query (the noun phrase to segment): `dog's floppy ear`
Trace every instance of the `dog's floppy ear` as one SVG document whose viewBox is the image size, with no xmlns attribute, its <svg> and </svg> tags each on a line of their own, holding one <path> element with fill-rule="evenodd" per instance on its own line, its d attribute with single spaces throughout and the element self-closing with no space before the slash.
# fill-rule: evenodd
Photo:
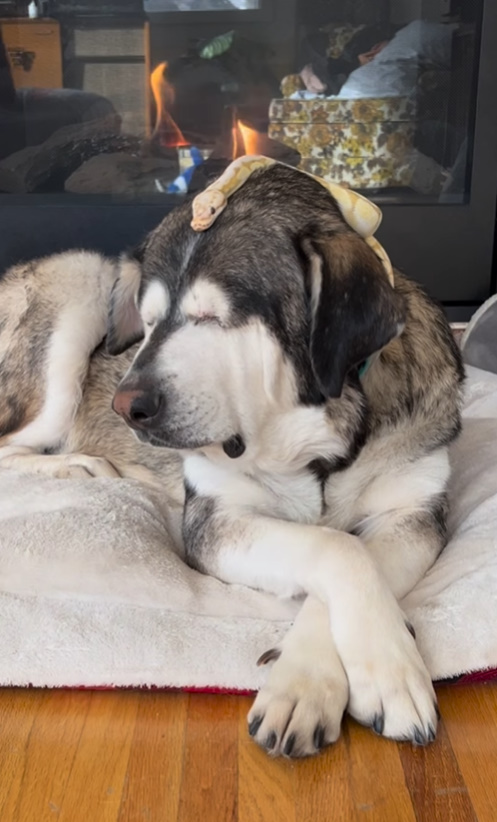
<svg viewBox="0 0 497 822">
<path fill-rule="evenodd" d="M 112 355 L 119 355 L 144 337 L 144 331 L 143 324 L 137 306 L 137 296 L 141 278 L 142 250 L 140 246 L 131 256 L 123 255 L 120 260 L 119 267 L 119 275 L 114 285 L 111 293 L 106 344 L 108 353 Z"/>
<path fill-rule="evenodd" d="M 338 233 L 326 238 L 304 240 L 304 249 L 309 260 L 312 321 L 310 346 L 311 362 L 320 391 L 327 398 L 340 397 L 347 372 L 358 366 L 383 347 L 401 332 L 405 317 L 405 308 L 403 299 L 388 282 L 382 263 L 361 237 L 354 233 Z"/>
</svg>

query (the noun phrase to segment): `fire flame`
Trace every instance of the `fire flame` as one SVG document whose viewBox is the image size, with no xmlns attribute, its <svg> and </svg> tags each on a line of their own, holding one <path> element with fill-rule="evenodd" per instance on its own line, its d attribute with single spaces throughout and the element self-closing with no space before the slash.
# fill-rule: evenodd
<svg viewBox="0 0 497 822">
<path fill-rule="evenodd" d="M 239 121 L 238 124 L 238 129 L 240 131 L 245 151 L 243 152 L 248 155 L 257 154 L 259 150 L 260 136 L 257 131 Z"/>
<path fill-rule="evenodd" d="M 260 153 L 264 153 L 260 146 L 261 136 L 258 132 L 240 121 L 236 120 L 233 126 L 232 131 L 233 159 L 246 155 L 251 155 Z"/>
<path fill-rule="evenodd" d="M 156 106 L 156 122 L 152 135 L 152 139 L 158 136 L 163 147 L 174 147 L 189 146 L 188 142 L 184 137 L 181 131 L 170 114 L 168 110 L 174 103 L 175 97 L 175 91 L 173 86 L 168 82 L 166 74 L 168 66 L 167 62 L 164 61 L 155 68 L 150 77 L 150 82 Z"/>
<path fill-rule="evenodd" d="M 150 76 L 150 83 L 156 107 L 156 121 L 151 137 L 159 140 L 161 145 L 166 148 L 179 147 L 185 147 L 190 145 L 171 115 L 170 111 L 175 101 L 175 90 L 173 85 L 168 81 L 167 76 L 168 65 L 167 61 L 163 61 L 153 70 Z M 233 120 L 232 133 L 232 159 L 247 155 L 264 153 L 264 147 L 261 142 L 265 138 L 260 134 L 237 118 Z"/>
</svg>

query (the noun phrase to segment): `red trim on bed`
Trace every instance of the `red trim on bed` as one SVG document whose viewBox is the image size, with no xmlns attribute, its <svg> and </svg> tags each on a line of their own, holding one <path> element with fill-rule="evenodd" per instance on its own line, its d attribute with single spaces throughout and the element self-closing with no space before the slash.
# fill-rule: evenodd
<svg viewBox="0 0 497 822">
<path fill-rule="evenodd" d="M 114 685 L 102 685 L 94 686 L 90 685 L 68 686 L 34 686 L 30 684 L 28 687 L 49 687 L 55 690 L 94 690 L 99 691 L 122 690 L 131 690 L 150 691 L 188 693 L 208 693 L 224 695 L 237 695 L 242 696 L 255 695 L 256 690 L 214 687 L 198 687 L 194 686 L 184 687 L 145 685 L 118 686 Z"/>
<path fill-rule="evenodd" d="M 456 680 L 457 684 L 480 683 L 495 681 L 497 678 L 497 669 L 492 668 L 481 671 L 478 671 L 462 675 Z"/>
<path fill-rule="evenodd" d="M 212 686 L 200 687 L 195 686 L 181 687 L 147 685 L 137 686 L 117 686 L 109 684 L 110 685 L 86 686 L 82 685 L 78 686 L 61 686 L 60 689 L 75 690 L 135 690 L 169 692 L 205 693 L 227 695 L 254 695 L 256 691 L 248 689 L 225 688 Z M 485 670 L 464 674 L 448 679 L 435 681 L 435 685 L 450 684 L 471 684 L 492 682 L 497 680 L 497 668 L 490 668 Z M 30 688 L 44 686 L 37 686 L 29 685 Z M 0 687 L 8 687 L 4 685 Z"/>
</svg>

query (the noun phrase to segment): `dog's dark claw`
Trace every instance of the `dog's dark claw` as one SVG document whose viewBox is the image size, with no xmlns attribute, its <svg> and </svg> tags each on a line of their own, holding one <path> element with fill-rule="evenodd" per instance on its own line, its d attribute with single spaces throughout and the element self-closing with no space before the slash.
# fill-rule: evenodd
<svg viewBox="0 0 497 822">
<path fill-rule="evenodd" d="M 415 745 L 422 746 L 426 745 L 427 739 L 420 729 L 417 725 L 414 729 L 413 740 Z"/>
<path fill-rule="evenodd" d="M 262 666 L 267 664 L 272 661 L 276 661 L 281 655 L 281 651 L 277 648 L 272 648 L 267 651 L 261 655 L 257 661 L 257 666 Z"/>
<path fill-rule="evenodd" d="M 373 719 L 372 726 L 373 729 L 377 734 L 382 735 L 384 730 L 385 718 L 383 711 L 382 713 L 376 714 Z"/>
<path fill-rule="evenodd" d="M 322 725 L 317 725 L 314 732 L 313 737 L 313 742 L 316 749 L 320 749 L 324 746 L 325 734 L 325 729 Z"/>
<path fill-rule="evenodd" d="M 256 716 L 249 724 L 248 729 L 249 735 L 252 737 L 256 735 L 263 720 L 263 716 Z"/>
<path fill-rule="evenodd" d="M 283 753 L 287 756 L 290 756 L 294 747 L 295 741 L 296 741 L 296 737 L 295 733 L 292 733 L 288 738 L 285 745 Z"/>
<path fill-rule="evenodd" d="M 416 633 L 414 628 L 412 624 L 408 621 L 406 621 L 405 624 L 407 629 L 414 639 L 416 639 Z"/>
<path fill-rule="evenodd" d="M 264 746 L 267 750 L 273 750 L 276 744 L 277 739 L 277 735 L 273 730 L 268 736 L 265 741 Z"/>
<path fill-rule="evenodd" d="M 440 721 L 441 717 L 441 714 L 437 703 L 435 701 L 434 706 L 435 712 L 438 720 Z"/>
<path fill-rule="evenodd" d="M 436 732 L 434 727 L 430 724 L 428 727 L 428 736 L 427 738 L 430 743 L 434 741 L 436 737 Z"/>
</svg>

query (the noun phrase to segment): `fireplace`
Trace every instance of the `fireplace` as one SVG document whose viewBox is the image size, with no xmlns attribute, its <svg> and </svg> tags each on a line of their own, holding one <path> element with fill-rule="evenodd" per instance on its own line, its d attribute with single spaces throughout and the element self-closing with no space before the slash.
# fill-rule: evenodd
<svg viewBox="0 0 497 822">
<path fill-rule="evenodd" d="M 267 112 L 271 96 L 270 88 L 266 87 L 265 94 L 258 88 L 256 93 L 251 85 L 241 89 L 236 76 L 217 67 L 208 76 L 199 58 L 195 55 L 189 59 L 185 57 L 175 63 L 161 61 L 152 69 L 147 65 L 153 102 L 147 110 L 153 114 L 148 126 L 150 149 L 159 155 L 176 149 L 178 161 L 178 175 L 171 179 L 157 179 L 154 184 L 159 191 L 167 193 L 195 192 L 204 185 L 211 176 L 223 170 L 230 161 L 246 154 L 263 154 L 297 167 L 300 159 L 299 153 L 268 136 Z M 216 41 L 210 46 L 216 48 Z"/>
<path fill-rule="evenodd" d="M 196 192 L 233 159 L 244 154 L 261 153 L 366 194 L 381 205 L 385 218 L 378 235 L 396 262 L 444 302 L 451 317 L 462 318 L 491 293 L 497 172 L 494 148 L 497 136 L 492 77 L 496 67 L 497 10 L 491 0 L 428 0 L 419 11 L 415 0 L 333 0 L 110 0 L 104 4 L 91 0 L 44 0 L 37 5 L 44 16 L 0 18 L 0 265 L 71 246 L 95 247 L 112 254 L 137 241 L 186 195 Z"/>
<path fill-rule="evenodd" d="M 300 159 L 298 151 L 268 136 L 268 111 L 272 97 L 277 94 L 278 82 L 268 60 L 269 49 L 232 30 L 172 58 L 161 36 L 165 23 L 145 21 L 134 29 L 110 29 L 115 41 L 80 24 L 67 34 L 67 21 L 60 27 L 70 39 L 74 59 L 67 61 L 67 75 L 75 80 L 79 73 L 81 88 L 26 89 L 18 117 L 25 127 L 20 139 L 15 119 L 5 124 L 7 138 L 0 150 L 0 193 L 35 194 L 105 195 L 152 200 L 158 194 L 184 194 L 199 189 L 210 176 L 244 153 L 261 153 L 297 166 Z M 143 61 L 130 63 L 127 74 L 123 69 L 125 56 L 109 58 L 109 52 L 128 43 L 128 49 L 136 49 L 142 39 Z M 133 93 L 130 100 L 122 86 L 133 66 L 145 85 L 140 99 Z M 38 57 L 34 54 L 26 64 L 26 75 Z M 164 9 L 179 9 L 182 4 L 164 3 Z M 249 10 L 256 8 L 258 0 L 247 0 Z M 102 50 L 100 66 L 93 51 Z"/>
</svg>

